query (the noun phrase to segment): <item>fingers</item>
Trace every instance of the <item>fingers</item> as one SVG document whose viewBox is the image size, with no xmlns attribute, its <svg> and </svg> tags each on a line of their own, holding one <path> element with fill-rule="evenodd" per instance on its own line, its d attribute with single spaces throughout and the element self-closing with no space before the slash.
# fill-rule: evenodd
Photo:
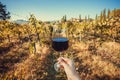
<svg viewBox="0 0 120 80">
<path fill-rule="evenodd" d="M 71 59 L 61 57 L 57 59 L 59 60 L 57 61 L 63 61 L 67 62 Z"/>
<path fill-rule="evenodd" d="M 74 65 L 74 61 L 68 58 L 65 58 L 62 57 L 58 58 L 58 63 L 69 66 L 69 67 L 73 67 Z"/>
<path fill-rule="evenodd" d="M 67 60 L 62 57 L 61 57 L 59 58 L 58 59 L 58 63 L 64 67 L 68 66 Z"/>
<path fill-rule="evenodd" d="M 59 59 L 58 57 L 58 61 L 63 61 L 67 63 L 68 64 L 70 64 L 74 62 L 72 59 L 60 57 Z"/>
<path fill-rule="evenodd" d="M 64 67 L 65 68 L 72 67 L 73 65 L 73 61 L 70 59 L 61 57 L 59 58 L 58 59 L 58 63 Z"/>
</svg>

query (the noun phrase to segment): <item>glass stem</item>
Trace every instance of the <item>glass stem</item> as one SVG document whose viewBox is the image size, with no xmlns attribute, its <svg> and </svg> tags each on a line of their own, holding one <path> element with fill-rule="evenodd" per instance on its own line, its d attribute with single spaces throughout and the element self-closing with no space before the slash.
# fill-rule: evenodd
<svg viewBox="0 0 120 80">
<path fill-rule="evenodd" d="M 60 57 L 62 57 L 62 52 L 60 52 Z"/>
</svg>

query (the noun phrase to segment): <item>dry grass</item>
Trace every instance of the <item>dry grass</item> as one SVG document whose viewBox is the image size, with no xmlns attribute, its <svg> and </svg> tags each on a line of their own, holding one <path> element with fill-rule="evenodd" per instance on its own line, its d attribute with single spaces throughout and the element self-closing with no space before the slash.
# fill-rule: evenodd
<svg viewBox="0 0 120 80">
<path fill-rule="evenodd" d="M 28 43 L 24 43 L 21 49 L 18 45 L 17 45 L 11 48 L 7 53 L 3 54 L 1 54 L 0 59 L 2 61 L 0 64 L 0 66 L 1 64 L 0 69 L 6 69 L 6 71 L 2 70 L 3 72 L 4 73 L 0 73 L 0 76 L 1 80 L 56 80 L 66 80 L 66 77 L 64 72 L 58 73 L 56 73 L 53 67 L 54 61 L 57 57 L 55 56 L 58 54 L 54 53 L 54 55 L 52 49 L 49 48 L 49 46 L 43 46 L 37 45 L 37 49 L 38 53 L 36 54 L 29 54 L 28 47 L 29 44 Z M 120 45 L 119 43 L 111 42 L 104 42 L 103 44 L 96 47 L 95 51 L 89 50 L 89 48 L 91 45 L 91 43 L 78 42 L 74 44 L 73 43 L 68 52 L 70 51 L 74 51 L 74 54 L 73 54 L 76 67 L 76 69 L 80 75 L 81 79 L 84 80 L 119 80 L 120 78 Z M 4 66 L 4 68 L 1 67 L 2 66 Z M 3 62 L 4 64 L 1 63 Z"/>
<path fill-rule="evenodd" d="M 120 45 L 119 43 L 111 42 L 104 42 L 102 45 L 102 46 L 97 47 L 97 48 L 95 53 L 91 51 L 85 49 L 89 46 L 88 44 L 86 45 L 83 43 L 75 44 L 75 46 L 77 45 L 78 47 L 72 47 L 75 49 L 80 51 L 77 54 L 77 59 L 76 57 L 77 65 L 76 63 L 77 68 L 76 68 L 80 74 L 81 78 L 84 80 L 113 80 L 120 79 L 120 57 L 119 59 L 120 51 L 119 53 L 120 49 Z M 81 68 L 82 67 L 84 68 Z"/>
</svg>

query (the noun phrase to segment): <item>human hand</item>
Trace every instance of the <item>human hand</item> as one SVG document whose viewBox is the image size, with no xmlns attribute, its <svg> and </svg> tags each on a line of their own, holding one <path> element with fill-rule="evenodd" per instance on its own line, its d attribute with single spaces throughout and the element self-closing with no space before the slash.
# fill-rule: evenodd
<svg viewBox="0 0 120 80">
<path fill-rule="evenodd" d="M 66 58 L 60 57 L 59 59 L 58 57 L 58 62 L 64 69 L 67 76 L 68 80 L 80 80 L 80 79 L 75 69 L 74 63 L 73 60 Z"/>
</svg>

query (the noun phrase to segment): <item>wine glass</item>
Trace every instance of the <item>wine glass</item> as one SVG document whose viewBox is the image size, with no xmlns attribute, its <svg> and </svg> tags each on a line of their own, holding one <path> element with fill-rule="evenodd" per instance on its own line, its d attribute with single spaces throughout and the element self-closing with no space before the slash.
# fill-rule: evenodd
<svg viewBox="0 0 120 80">
<path fill-rule="evenodd" d="M 67 37 L 65 35 L 65 30 L 63 29 L 58 29 L 60 30 L 56 30 L 52 39 L 52 48 L 60 54 L 61 57 L 62 52 L 68 49 L 69 45 L 68 41 L 69 43 L 69 41 Z M 63 67 L 58 63 L 56 62 L 54 65 L 55 70 L 57 71 L 61 68 L 59 67 Z"/>
</svg>

